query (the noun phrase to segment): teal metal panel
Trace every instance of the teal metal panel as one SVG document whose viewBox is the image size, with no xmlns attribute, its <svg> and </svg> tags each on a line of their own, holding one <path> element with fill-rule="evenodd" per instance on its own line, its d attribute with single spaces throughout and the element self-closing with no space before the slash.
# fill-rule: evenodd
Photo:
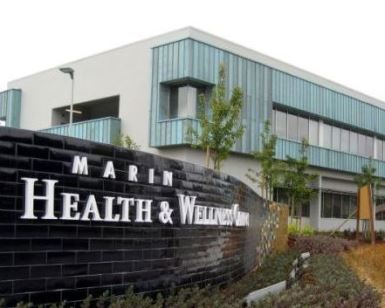
<svg viewBox="0 0 385 308">
<path fill-rule="evenodd" d="M 239 85 L 244 93 L 244 107 L 242 113 L 242 121 L 245 127 L 245 133 L 242 139 L 237 142 L 234 151 L 248 153 L 257 149 L 259 144 L 258 137 L 265 120 L 271 116 L 272 105 L 271 100 L 271 69 L 267 67 L 231 53 L 191 39 L 180 41 L 157 47 L 153 49 L 153 68 L 152 85 L 150 141 L 150 146 L 163 146 L 180 144 L 183 133 L 174 124 L 181 120 L 184 124 L 188 122 L 183 119 L 170 120 L 164 121 L 159 107 L 162 94 L 162 88 L 161 83 L 171 82 L 187 78 L 199 80 L 205 83 L 216 84 L 218 80 L 219 65 L 223 62 L 226 68 L 228 96 L 231 96 L 230 90 Z"/>
<path fill-rule="evenodd" d="M 21 101 L 21 90 L 17 89 L 11 89 L 0 93 L 0 118 L 5 120 L 6 126 L 18 128 L 20 127 L 20 123 Z"/>
<path fill-rule="evenodd" d="M 332 150 L 315 146 L 309 146 L 308 155 L 310 165 L 317 167 L 331 169 L 353 173 L 361 173 L 362 166 L 369 164 L 369 159 L 364 157 L 347 153 Z M 282 160 L 286 160 L 287 155 L 298 158 L 301 145 L 301 143 L 282 139 L 278 139 L 276 149 L 276 158 Z M 385 178 L 385 161 L 372 160 L 375 167 L 376 167 L 378 176 Z"/>
<path fill-rule="evenodd" d="M 380 134 L 385 135 L 385 110 L 367 103 L 321 86 L 277 70 L 272 70 L 272 94 L 273 92 L 272 101 L 290 107 L 308 112 L 324 118 L 339 122 L 354 127 L 374 132 Z"/>
<path fill-rule="evenodd" d="M 103 143 L 107 143 L 111 144 L 117 139 L 120 134 L 121 120 L 117 118 L 111 117 L 107 117 L 105 118 L 95 119 L 87 121 L 73 123 L 70 131 L 68 124 L 56 126 L 47 129 L 41 130 L 43 132 L 79 138 Z"/>
</svg>

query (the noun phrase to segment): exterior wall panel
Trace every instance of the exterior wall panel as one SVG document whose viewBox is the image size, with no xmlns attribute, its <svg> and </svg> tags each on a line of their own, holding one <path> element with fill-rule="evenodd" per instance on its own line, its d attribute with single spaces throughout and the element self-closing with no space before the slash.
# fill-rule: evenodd
<svg viewBox="0 0 385 308">
<path fill-rule="evenodd" d="M 242 139 L 236 145 L 233 151 L 244 153 L 250 153 L 258 148 L 258 137 L 263 123 L 271 114 L 271 69 L 265 66 L 236 55 L 191 39 L 181 41 L 153 48 L 153 75 L 152 96 L 151 145 L 157 147 L 181 144 L 183 137 L 183 131 L 178 131 L 178 137 L 173 137 L 176 131 L 169 128 L 167 124 L 159 121 L 160 84 L 188 78 L 214 85 L 218 82 L 219 64 L 224 63 L 226 70 L 226 85 L 228 90 L 237 86 L 241 87 L 244 93 L 244 107 L 242 113 L 242 122 L 245 127 L 245 133 Z M 170 126 L 174 127 L 179 120 L 183 123 L 189 122 L 182 119 L 169 119 Z M 180 62 L 182 58 L 185 66 L 181 69 Z M 173 72 L 169 74 L 164 73 L 169 68 Z M 179 60 L 178 70 L 173 69 Z M 186 63 L 192 63 L 186 71 Z M 175 58 L 172 62 L 166 59 Z M 165 138 L 165 134 L 172 134 L 169 136 Z M 177 52 L 179 57 L 174 57 Z"/>
<path fill-rule="evenodd" d="M 277 70 L 272 70 L 273 80 L 272 84 L 273 102 L 320 116 L 320 117 L 345 124 L 357 128 L 384 135 L 385 133 L 385 110 L 348 96 L 334 91 L 299 78 Z"/>
</svg>

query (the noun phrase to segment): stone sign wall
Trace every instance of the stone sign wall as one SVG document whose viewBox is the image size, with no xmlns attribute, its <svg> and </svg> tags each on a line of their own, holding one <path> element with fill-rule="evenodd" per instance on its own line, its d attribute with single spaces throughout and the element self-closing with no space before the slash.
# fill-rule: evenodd
<svg viewBox="0 0 385 308">
<path fill-rule="evenodd" d="M 240 278 L 257 265 L 270 246 L 268 237 L 260 235 L 269 216 L 262 199 L 244 184 L 228 175 L 220 174 L 199 166 L 146 153 L 77 139 L 9 128 L 0 128 L 0 298 L 5 298 L 7 306 L 12 306 L 21 301 L 37 304 L 63 301 L 72 302 L 83 300 L 89 294 L 96 296 L 107 290 L 115 294 L 122 294 L 131 284 L 138 292 L 155 292 L 168 290 L 171 286 L 216 285 L 228 283 Z"/>
</svg>

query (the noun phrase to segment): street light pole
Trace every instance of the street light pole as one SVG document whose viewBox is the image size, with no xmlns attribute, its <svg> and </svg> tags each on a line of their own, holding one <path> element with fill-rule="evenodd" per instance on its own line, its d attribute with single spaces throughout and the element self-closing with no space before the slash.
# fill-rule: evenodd
<svg viewBox="0 0 385 308">
<path fill-rule="evenodd" d="M 74 69 L 73 69 L 69 67 L 62 67 L 64 68 L 59 68 L 59 69 L 62 73 L 69 74 L 69 75 L 71 79 L 71 98 L 69 114 L 69 135 L 71 135 L 72 131 L 73 116 L 73 112 L 74 94 Z"/>
</svg>

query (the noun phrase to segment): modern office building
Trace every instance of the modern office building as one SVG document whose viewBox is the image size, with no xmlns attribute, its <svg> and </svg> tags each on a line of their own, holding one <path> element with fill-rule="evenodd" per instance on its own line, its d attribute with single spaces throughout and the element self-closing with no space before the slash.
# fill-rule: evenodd
<svg viewBox="0 0 385 308">
<path fill-rule="evenodd" d="M 265 120 L 271 120 L 275 132 L 278 136 L 277 159 L 285 159 L 286 155 L 297 156 L 302 138 L 307 138 L 310 144 L 309 155 L 312 170 L 318 174 L 317 184 L 318 196 L 308 206 L 304 205 L 304 212 L 310 224 L 320 230 L 331 230 L 340 225 L 355 209 L 357 187 L 353 178 L 372 157 L 379 176 L 385 178 L 385 103 L 316 75 L 205 32 L 188 27 L 59 66 L 54 68 L 9 82 L 8 89 L 0 94 L 0 119 L 3 125 L 78 137 L 111 144 L 120 133 L 130 136 L 140 146 L 141 150 L 200 164 L 204 164 L 204 154 L 190 147 L 186 138 L 186 132 L 190 126 L 196 126 L 197 95 L 201 93 L 208 95 L 217 81 L 219 64 L 224 63 L 227 73 L 227 89 L 239 85 L 244 91 L 244 105 L 242 116 L 245 132 L 242 138 L 238 141 L 230 158 L 225 162 L 222 170 L 244 181 L 257 190 L 257 186 L 244 176 L 249 168 L 256 168 L 256 163 L 249 153 L 259 149 L 260 143 L 259 136 Z M 378 205 L 376 211 L 376 229 L 385 229 L 385 208 L 380 197 L 385 195 L 385 189 L 381 188 L 378 194 Z M 70 130 L 69 111 L 73 93 L 73 124 Z M 344 225 L 343 229 L 355 229 L 355 222 L 353 218 Z M 72 80 L 69 73 L 62 73 L 59 68 L 69 67 L 74 71 Z M 276 199 L 282 200 L 282 190 L 276 190 Z"/>
</svg>

